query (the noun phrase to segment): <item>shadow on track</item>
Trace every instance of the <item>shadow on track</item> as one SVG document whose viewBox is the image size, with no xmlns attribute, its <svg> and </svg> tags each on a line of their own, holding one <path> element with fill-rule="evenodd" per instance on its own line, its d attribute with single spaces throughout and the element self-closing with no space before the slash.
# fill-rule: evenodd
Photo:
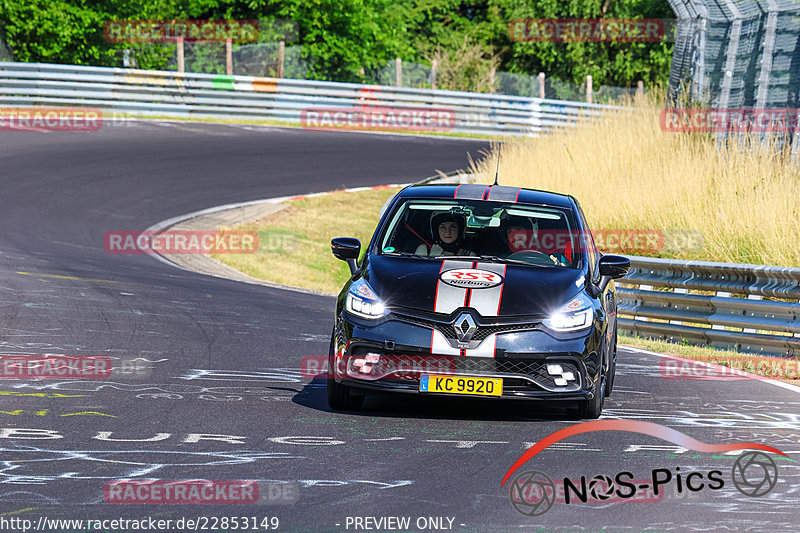
<svg viewBox="0 0 800 533">
<path fill-rule="evenodd" d="M 394 418 L 440 419 L 488 421 L 552 421 L 556 420 L 575 421 L 574 407 L 549 401 L 529 401 L 506 399 L 482 399 L 467 397 L 435 396 L 426 396 L 404 393 L 394 393 L 372 392 L 367 394 L 363 407 L 358 411 L 348 411 L 347 415 Z M 319 374 L 307 384 L 291 400 L 298 405 L 320 411 L 333 412 L 328 405 L 326 395 L 326 374 Z"/>
</svg>

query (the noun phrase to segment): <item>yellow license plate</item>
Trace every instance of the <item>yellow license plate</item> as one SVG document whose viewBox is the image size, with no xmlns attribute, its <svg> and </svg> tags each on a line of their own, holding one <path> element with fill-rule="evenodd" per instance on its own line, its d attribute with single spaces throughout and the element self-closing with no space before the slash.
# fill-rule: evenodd
<svg viewBox="0 0 800 533">
<path fill-rule="evenodd" d="M 502 396 L 502 378 L 487 378 L 463 376 L 440 376 L 423 374 L 420 380 L 420 384 L 419 388 L 420 392 L 431 392 L 435 393 L 469 395 L 492 396 Z"/>
</svg>

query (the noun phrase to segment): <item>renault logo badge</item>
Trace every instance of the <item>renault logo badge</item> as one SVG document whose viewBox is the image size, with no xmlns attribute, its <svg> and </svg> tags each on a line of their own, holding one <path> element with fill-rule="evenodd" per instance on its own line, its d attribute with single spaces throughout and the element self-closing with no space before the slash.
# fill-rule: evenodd
<svg viewBox="0 0 800 533">
<path fill-rule="evenodd" d="M 471 315 L 467 313 L 461 313 L 456 319 L 454 323 L 454 328 L 456 332 L 459 343 L 469 343 L 473 336 L 477 330 L 477 326 Z"/>
</svg>

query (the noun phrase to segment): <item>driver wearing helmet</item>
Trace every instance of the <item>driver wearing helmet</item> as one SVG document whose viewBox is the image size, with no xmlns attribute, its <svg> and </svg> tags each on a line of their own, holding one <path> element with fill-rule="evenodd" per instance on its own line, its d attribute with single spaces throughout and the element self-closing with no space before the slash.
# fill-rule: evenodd
<svg viewBox="0 0 800 533">
<path fill-rule="evenodd" d="M 505 228 L 505 235 L 508 246 L 508 255 L 518 252 L 529 251 L 535 251 L 534 245 L 538 243 L 538 222 L 532 222 L 527 218 L 520 218 L 516 217 L 507 221 Z"/>
<path fill-rule="evenodd" d="M 465 228 L 466 225 L 464 216 L 459 214 L 446 212 L 434 215 L 431 220 L 431 231 L 434 238 L 433 243 L 429 248 L 427 243 L 419 245 L 415 252 L 416 255 L 433 257 L 442 256 L 456 256 L 469 255 L 474 256 L 475 254 L 463 247 Z"/>
<path fill-rule="evenodd" d="M 546 255 L 556 265 L 565 266 L 569 263 L 567 259 L 563 254 L 559 253 L 555 250 L 546 250 L 540 242 L 538 221 L 520 217 L 515 217 L 512 219 L 508 220 L 505 226 L 505 234 L 508 251 L 504 256 L 507 258 L 517 253 L 538 253 Z"/>
</svg>

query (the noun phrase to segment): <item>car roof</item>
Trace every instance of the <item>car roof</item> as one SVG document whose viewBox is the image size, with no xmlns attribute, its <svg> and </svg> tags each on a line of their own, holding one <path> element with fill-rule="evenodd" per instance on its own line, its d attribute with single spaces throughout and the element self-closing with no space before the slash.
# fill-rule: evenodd
<svg viewBox="0 0 800 533">
<path fill-rule="evenodd" d="M 573 209 L 575 200 L 571 196 L 545 191 L 523 188 L 495 185 L 469 184 L 415 184 L 404 189 L 398 194 L 398 198 L 445 199 L 463 199 L 497 201 L 523 204 L 544 205 Z"/>
</svg>

